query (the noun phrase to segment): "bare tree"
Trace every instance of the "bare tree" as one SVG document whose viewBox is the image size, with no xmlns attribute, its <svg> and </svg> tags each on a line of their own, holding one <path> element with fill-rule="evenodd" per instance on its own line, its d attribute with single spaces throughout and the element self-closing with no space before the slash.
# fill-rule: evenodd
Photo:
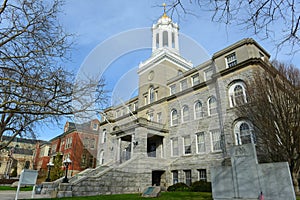
<svg viewBox="0 0 300 200">
<path fill-rule="evenodd" d="M 292 47 L 291 51 L 294 53 L 299 50 L 300 46 L 299 24 L 300 22 L 300 8 L 299 1 L 291 0 L 237 0 L 233 1 L 229 0 L 191 0 L 187 1 L 177 0 L 171 0 L 167 10 L 172 14 L 182 15 L 182 13 L 187 14 L 196 14 L 189 10 L 187 4 L 196 5 L 202 11 L 207 12 L 211 12 L 213 21 L 222 22 L 229 24 L 237 24 L 248 30 L 250 30 L 264 38 L 271 38 L 276 39 L 276 45 L 280 48 L 285 45 Z M 275 37 L 273 36 L 279 33 L 281 38 Z"/>
<path fill-rule="evenodd" d="M 253 123 L 255 133 L 257 140 L 257 150 L 260 160 L 276 162 L 283 161 L 288 162 L 296 193 L 299 191 L 298 184 L 298 180 L 300 169 L 300 89 L 300 71 L 296 67 L 277 62 L 273 62 L 273 67 L 268 68 L 264 71 L 260 70 L 255 73 L 253 77 L 247 84 L 247 95 L 248 103 L 242 106 L 237 107 L 236 113 L 238 116 L 247 118 Z"/>
<path fill-rule="evenodd" d="M 96 110 L 95 103 L 105 103 L 105 93 L 103 90 L 104 80 L 97 81 L 97 77 L 91 78 L 85 78 L 84 81 L 73 83 L 75 78 L 73 74 L 60 65 L 68 59 L 72 43 L 70 34 L 65 33 L 57 18 L 60 11 L 59 9 L 62 4 L 60 0 L 43 1 L 35 0 L 3 0 L 0 10 L 0 149 L 5 148 L 16 136 L 27 137 L 35 137 L 34 128 L 41 121 L 46 120 L 54 122 L 58 122 L 62 116 L 71 115 L 75 113 L 86 113 Z M 12 136 L 8 143 L 1 140 L 3 135 Z"/>
</svg>

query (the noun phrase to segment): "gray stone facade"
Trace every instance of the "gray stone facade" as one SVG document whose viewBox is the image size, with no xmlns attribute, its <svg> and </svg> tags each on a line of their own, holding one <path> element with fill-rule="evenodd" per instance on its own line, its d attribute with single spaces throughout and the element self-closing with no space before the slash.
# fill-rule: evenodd
<svg viewBox="0 0 300 200">
<path fill-rule="evenodd" d="M 147 187 L 153 185 L 160 186 L 162 190 L 166 190 L 168 186 L 178 182 L 183 182 L 189 185 L 198 180 L 210 181 L 210 169 L 214 166 L 219 166 L 230 157 L 229 148 L 235 145 L 254 142 L 254 135 L 251 123 L 245 119 L 238 119 L 234 113 L 235 106 L 246 103 L 246 89 L 247 80 L 253 76 L 253 71 L 271 67 L 268 60 L 270 56 L 259 44 L 252 39 L 244 39 L 214 54 L 210 60 L 195 67 L 179 55 L 180 49 L 171 45 L 169 39 L 166 46 L 160 46 L 165 38 L 161 38 L 165 31 L 169 37 L 175 37 L 171 40 L 178 40 L 178 27 L 174 25 L 170 18 L 164 15 L 153 27 L 153 32 L 158 33 L 157 37 L 153 36 L 153 44 L 159 41 L 153 50 L 151 57 L 139 65 L 139 88 L 137 97 L 131 99 L 117 106 L 113 106 L 106 109 L 102 117 L 98 146 L 98 167 L 93 170 L 89 170 L 71 179 L 70 184 L 60 184 L 58 196 L 81 196 L 88 195 L 142 192 Z"/>
</svg>

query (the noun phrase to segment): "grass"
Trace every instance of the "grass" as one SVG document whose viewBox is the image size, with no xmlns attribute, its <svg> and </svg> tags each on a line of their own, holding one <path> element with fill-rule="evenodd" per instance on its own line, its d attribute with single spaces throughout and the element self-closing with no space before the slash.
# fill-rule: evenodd
<svg viewBox="0 0 300 200">
<path fill-rule="evenodd" d="M 7 190 L 15 190 L 16 192 L 17 188 L 17 187 L 4 186 L 0 186 L 0 191 Z M 20 191 L 32 191 L 33 190 L 33 186 L 27 186 L 26 187 L 22 187 L 21 186 Z"/>
<path fill-rule="evenodd" d="M 212 200 L 212 196 L 211 193 L 197 192 L 162 192 L 159 198 L 156 199 L 163 200 L 183 200 L 181 199 L 190 200 Z M 56 198 L 56 200 L 70 200 L 68 199 L 77 200 L 146 200 L 138 194 L 116 194 L 114 195 L 101 195 L 97 196 L 79 197 L 70 197 L 60 198 Z"/>
</svg>

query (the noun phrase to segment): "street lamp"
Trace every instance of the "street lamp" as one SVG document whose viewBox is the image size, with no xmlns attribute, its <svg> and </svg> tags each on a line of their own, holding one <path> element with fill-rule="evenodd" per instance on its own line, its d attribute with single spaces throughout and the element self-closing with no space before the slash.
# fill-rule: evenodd
<svg viewBox="0 0 300 200">
<path fill-rule="evenodd" d="M 62 182 L 63 183 L 68 183 L 67 172 L 68 174 L 68 166 L 73 162 L 68 158 L 64 160 L 63 163 L 65 165 L 66 169 L 65 176 Z"/>
<path fill-rule="evenodd" d="M 52 181 L 51 180 L 50 177 L 50 173 L 51 167 L 55 166 L 54 165 L 50 160 L 47 164 L 48 170 L 48 175 L 45 181 L 48 182 Z"/>
</svg>

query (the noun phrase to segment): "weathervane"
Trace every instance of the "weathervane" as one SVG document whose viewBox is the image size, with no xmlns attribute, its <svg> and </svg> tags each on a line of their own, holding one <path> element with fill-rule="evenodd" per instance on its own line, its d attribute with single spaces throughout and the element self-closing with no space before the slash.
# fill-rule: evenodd
<svg viewBox="0 0 300 200">
<path fill-rule="evenodd" d="M 166 3 L 163 3 L 162 5 L 164 8 L 164 12 L 163 17 L 167 17 L 166 12 Z"/>
</svg>

